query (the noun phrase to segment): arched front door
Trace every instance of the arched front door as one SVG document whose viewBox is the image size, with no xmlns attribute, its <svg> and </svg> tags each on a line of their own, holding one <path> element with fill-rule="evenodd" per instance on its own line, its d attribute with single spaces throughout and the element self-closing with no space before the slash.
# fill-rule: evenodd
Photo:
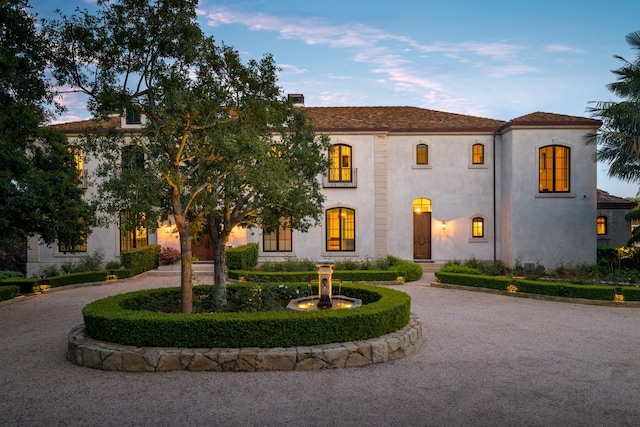
<svg viewBox="0 0 640 427">
<path fill-rule="evenodd" d="M 418 198 L 413 201 L 413 257 L 417 260 L 424 260 L 431 259 L 431 200 L 426 198 Z"/>
</svg>

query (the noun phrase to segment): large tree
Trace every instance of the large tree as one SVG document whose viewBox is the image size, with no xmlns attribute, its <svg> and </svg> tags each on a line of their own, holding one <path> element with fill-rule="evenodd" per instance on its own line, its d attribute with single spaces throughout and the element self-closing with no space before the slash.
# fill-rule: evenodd
<svg viewBox="0 0 640 427">
<path fill-rule="evenodd" d="M 264 156 L 279 152 L 263 149 L 274 144 L 271 138 L 277 133 L 285 146 L 296 140 L 300 149 L 322 166 L 324 144 L 316 140 L 302 113 L 293 109 L 276 86 L 276 71 L 271 56 L 243 65 L 238 53 L 229 47 L 216 45 L 213 39 L 203 35 L 196 20 L 196 0 L 122 0 L 115 2 L 98 0 L 98 12 L 94 15 L 85 10 L 49 23 L 47 30 L 56 43 L 54 62 L 58 81 L 86 94 L 90 99 L 89 107 L 96 117 L 106 118 L 113 111 L 123 115 L 125 110 L 139 112 L 148 120 L 142 135 L 132 137 L 111 128 L 106 134 L 100 125 L 85 138 L 85 146 L 102 159 L 98 174 L 102 181 L 99 193 L 104 208 L 112 214 L 126 209 L 134 220 L 153 226 L 164 208 L 173 216 L 180 239 L 181 261 L 182 312 L 192 311 L 191 242 L 193 236 L 203 231 L 206 221 L 220 205 L 220 187 L 240 192 L 247 188 L 241 183 L 264 167 Z M 120 154 L 123 144 L 135 147 L 145 155 L 144 168 L 123 173 Z M 239 193 L 250 203 L 259 203 L 258 197 L 277 195 L 251 192 Z M 247 225 L 247 217 L 260 211 L 253 209 L 241 216 Z M 273 209 L 273 215 L 287 213 L 284 209 Z M 317 173 L 319 166 L 310 163 L 309 168 Z M 292 215 L 301 226 L 304 222 L 296 215 Z M 313 209 L 307 214 L 316 215 Z"/>
<path fill-rule="evenodd" d="M 606 87 L 621 100 L 615 101 L 598 102 L 589 110 L 594 117 L 602 121 L 602 128 L 588 136 L 587 143 L 598 144 L 597 159 L 609 165 L 608 175 L 630 182 L 640 183 L 640 32 L 636 31 L 627 35 L 626 40 L 631 47 L 638 51 L 638 55 L 634 61 L 629 61 L 618 55 L 614 57 L 623 62 L 621 67 L 612 71 L 618 78 L 616 82 L 610 84 Z"/>
<path fill-rule="evenodd" d="M 50 128 L 46 129 L 42 127 L 51 116 L 46 108 L 56 106 L 53 102 L 54 91 L 45 75 L 48 46 L 46 39 L 36 28 L 36 15 L 28 13 L 30 9 L 26 0 L 0 0 L 0 90 L 0 216 L 0 246 L 37 234 L 43 242 L 50 244 L 58 241 L 62 244 L 72 246 L 80 243 L 90 231 L 95 219 L 93 206 L 84 200 L 84 192 L 78 185 L 79 174 L 66 139 L 62 134 Z"/>
</svg>

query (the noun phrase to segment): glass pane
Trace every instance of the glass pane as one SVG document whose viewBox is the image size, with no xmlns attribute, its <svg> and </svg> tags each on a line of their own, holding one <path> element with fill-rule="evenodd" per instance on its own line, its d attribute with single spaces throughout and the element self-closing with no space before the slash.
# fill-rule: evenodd
<svg viewBox="0 0 640 427">
<path fill-rule="evenodd" d="M 483 164 L 484 162 L 484 146 L 481 144 L 474 144 L 473 147 L 473 161 L 472 159 L 473 164 Z"/>
<path fill-rule="evenodd" d="M 481 218 L 474 218 L 473 221 L 473 229 L 472 233 L 473 237 L 484 237 L 484 228 L 483 230 L 484 220 Z"/>
<path fill-rule="evenodd" d="M 431 212 L 431 200 L 427 198 L 417 198 L 419 199 L 414 199 L 413 204 L 413 211 L 417 213 L 424 212 Z"/>
<path fill-rule="evenodd" d="M 423 144 L 421 144 L 417 146 L 416 151 L 416 163 L 420 165 L 421 164 L 428 164 L 428 146 Z"/>
</svg>

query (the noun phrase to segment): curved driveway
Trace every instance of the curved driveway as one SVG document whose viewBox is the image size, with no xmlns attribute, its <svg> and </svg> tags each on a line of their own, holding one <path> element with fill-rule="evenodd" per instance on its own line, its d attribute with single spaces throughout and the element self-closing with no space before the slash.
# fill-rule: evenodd
<svg viewBox="0 0 640 427">
<path fill-rule="evenodd" d="M 73 365 L 65 359 L 68 331 L 82 321 L 81 307 L 98 298 L 135 289 L 174 285 L 179 278 L 147 276 L 109 284 L 56 291 L 11 304 L 0 305 L 0 424 L 4 426 L 456 426 L 547 426 L 554 425 L 607 426 L 640 425 L 640 309 L 571 304 L 429 287 L 429 275 L 420 282 L 400 287 L 412 296 L 412 311 L 420 317 L 426 342 L 422 349 L 407 358 L 388 363 L 359 368 L 304 372 L 217 373 L 211 372 L 122 373 L 93 370 Z"/>
</svg>

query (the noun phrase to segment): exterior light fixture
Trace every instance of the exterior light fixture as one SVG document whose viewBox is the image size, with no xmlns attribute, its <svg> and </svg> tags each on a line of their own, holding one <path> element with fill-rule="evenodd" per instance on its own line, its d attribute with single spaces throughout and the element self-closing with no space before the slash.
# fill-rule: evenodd
<svg viewBox="0 0 640 427">
<path fill-rule="evenodd" d="M 440 224 L 441 229 L 443 232 L 446 231 L 446 227 L 447 227 L 446 221 L 442 220 L 444 221 L 441 221 L 441 226 Z"/>
</svg>

